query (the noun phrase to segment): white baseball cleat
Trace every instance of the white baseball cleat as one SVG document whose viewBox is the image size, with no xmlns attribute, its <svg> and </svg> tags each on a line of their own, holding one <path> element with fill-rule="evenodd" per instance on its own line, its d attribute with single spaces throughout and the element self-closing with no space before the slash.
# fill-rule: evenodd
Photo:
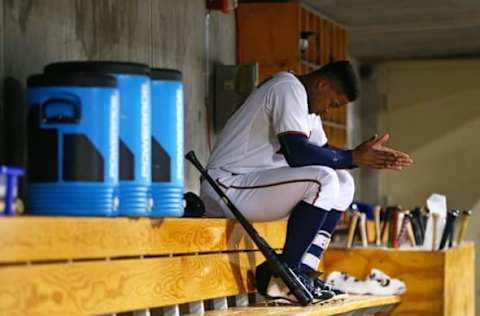
<svg viewBox="0 0 480 316">
<path fill-rule="evenodd" d="M 380 296 L 399 295 L 404 293 L 406 289 L 405 283 L 397 279 L 393 279 L 378 269 L 372 269 L 364 282 L 344 272 L 333 272 L 327 277 L 327 282 L 339 289 L 350 294 L 363 295 L 375 295 Z"/>
<path fill-rule="evenodd" d="M 348 273 L 335 271 L 330 273 L 326 280 L 326 282 L 332 285 L 336 288 L 340 290 L 349 294 L 359 295 L 363 295 L 368 294 L 370 285 L 365 283 L 366 282 L 361 281 L 354 277 L 347 274 Z"/>
<path fill-rule="evenodd" d="M 405 283 L 398 279 L 392 278 L 380 270 L 378 269 L 372 269 L 367 277 L 367 280 L 373 281 L 377 282 L 380 287 L 377 287 L 378 291 L 376 291 L 378 294 L 375 293 L 374 295 L 400 295 L 406 292 L 406 287 Z"/>
</svg>

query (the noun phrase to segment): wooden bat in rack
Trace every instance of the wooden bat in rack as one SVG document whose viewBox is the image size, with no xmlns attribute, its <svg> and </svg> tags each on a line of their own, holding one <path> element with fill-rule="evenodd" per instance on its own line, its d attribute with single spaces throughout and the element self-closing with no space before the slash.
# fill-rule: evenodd
<svg viewBox="0 0 480 316">
<path fill-rule="evenodd" d="M 462 213 L 460 221 L 460 225 L 459 232 L 457 236 L 457 245 L 461 244 L 464 240 L 466 229 L 468 225 L 469 221 L 471 217 L 472 211 L 470 210 L 464 210 Z"/>
<path fill-rule="evenodd" d="M 381 215 L 381 206 L 378 205 L 374 207 L 373 211 L 375 227 L 375 242 L 377 246 L 380 246 L 381 244 L 381 229 L 380 225 Z"/>
<path fill-rule="evenodd" d="M 358 211 L 353 211 L 352 214 L 349 225 L 349 228 L 347 242 L 347 248 L 351 248 L 352 246 L 356 228 L 357 226 L 358 220 L 360 216 L 360 212 Z"/>
</svg>

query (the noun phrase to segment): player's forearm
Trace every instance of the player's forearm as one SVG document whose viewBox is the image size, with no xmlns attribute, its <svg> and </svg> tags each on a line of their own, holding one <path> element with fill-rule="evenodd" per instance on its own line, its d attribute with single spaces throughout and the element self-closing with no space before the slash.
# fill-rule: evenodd
<svg viewBox="0 0 480 316">
<path fill-rule="evenodd" d="M 355 167 L 353 163 L 352 151 L 348 150 L 336 150 L 328 147 L 321 147 L 310 143 L 306 137 L 302 135 L 291 134 L 279 135 L 279 139 L 283 153 L 288 164 L 292 167 L 299 167 L 311 165 L 318 165 L 327 166 L 336 169 L 350 169 Z"/>
<path fill-rule="evenodd" d="M 340 149 L 340 151 L 344 149 L 337 147 L 336 147 L 327 143 L 328 144 L 326 144 L 323 146 L 321 147 L 325 147 L 330 149 L 339 151 Z"/>
</svg>

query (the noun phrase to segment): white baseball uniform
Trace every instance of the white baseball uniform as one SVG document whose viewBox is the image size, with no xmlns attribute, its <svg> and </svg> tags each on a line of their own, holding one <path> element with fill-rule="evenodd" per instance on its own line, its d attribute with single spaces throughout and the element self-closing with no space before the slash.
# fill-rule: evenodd
<svg viewBox="0 0 480 316">
<path fill-rule="evenodd" d="M 316 165 L 291 168 L 280 151 L 281 147 L 277 136 L 284 133 L 300 133 L 309 137 L 309 141 L 321 147 L 328 142 L 319 115 L 309 114 L 306 89 L 294 74 L 287 72 L 280 72 L 257 88 L 229 120 L 220 135 L 210 157 L 207 167 L 208 172 L 224 190 L 227 195 L 249 221 L 270 221 L 286 218 L 297 203 L 302 201 L 326 210 L 335 209 L 344 210 L 352 203 L 354 191 L 354 182 L 350 174 L 344 170 L 335 170 L 329 167 Z M 207 216 L 234 218 L 227 206 L 210 186 L 207 181 L 202 181 L 200 196 L 205 203 Z"/>
</svg>

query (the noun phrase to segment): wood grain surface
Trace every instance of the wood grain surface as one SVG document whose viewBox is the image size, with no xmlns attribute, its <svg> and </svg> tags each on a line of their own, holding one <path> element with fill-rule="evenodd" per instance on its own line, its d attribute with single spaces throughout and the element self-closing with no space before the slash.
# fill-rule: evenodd
<svg viewBox="0 0 480 316">
<path fill-rule="evenodd" d="M 238 19 L 237 35 L 239 44 L 237 48 L 238 52 L 238 63 L 249 63 L 258 62 L 262 65 L 279 65 L 281 66 L 294 64 L 299 62 L 299 8 L 298 4 L 292 3 L 278 3 L 274 4 L 252 3 L 240 4 L 237 9 Z"/>
<path fill-rule="evenodd" d="M 320 43 L 320 64 L 323 65 L 327 63 L 328 63 L 328 49 L 327 51 L 328 42 L 326 26 L 328 22 L 328 21 L 322 19 L 319 27 L 320 27 L 319 31 L 321 40 Z"/>
<path fill-rule="evenodd" d="M 450 315 L 455 316 L 466 315 L 471 316 L 475 315 L 475 250 L 473 242 L 467 242 L 458 247 L 453 248 L 446 252 L 445 264 L 444 295 L 444 315 Z"/>
<path fill-rule="evenodd" d="M 166 218 L 162 219 L 94 218 L 52 217 L 25 217 L 0 217 L 0 263 L 95 258 L 188 253 L 222 251 L 229 250 L 256 249 L 253 243 L 237 221 L 224 219 L 206 219 Z M 256 230 L 275 248 L 282 248 L 286 222 L 255 223 Z"/>
<path fill-rule="evenodd" d="M 252 279 L 246 275 L 263 259 L 259 252 L 203 255 L 158 258 L 85 262 L 76 262 L 68 264 L 53 264 L 6 267 L 0 269 L 0 315 L 90 315 L 142 309 L 152 307 L 177 304 L 199 300 L 245 293 L 253 291 Z"/>
</svg>

